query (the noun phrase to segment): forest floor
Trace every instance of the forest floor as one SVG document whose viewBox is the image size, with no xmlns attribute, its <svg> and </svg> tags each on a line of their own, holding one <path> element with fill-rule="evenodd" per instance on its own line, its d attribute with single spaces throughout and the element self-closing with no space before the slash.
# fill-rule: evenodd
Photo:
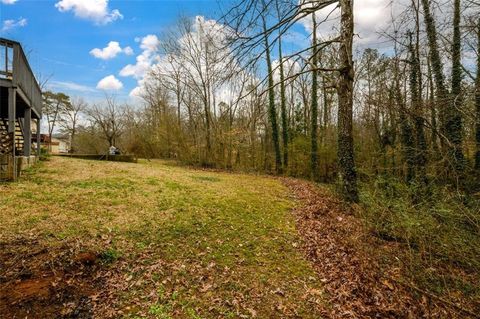
<svg viewBox="0 0 480 319">
<path fill-rule="evenodd" d="M 416 290 L 403 282 L 401 267 L 383 262 L 386 256 L 402 257 L 395 245 L 373 238 L 350 208 L 344 207 L 327 188 L 299 180 L 189 169 L 164 161 L 142 161 L 137 164 L 89 161 L 54 157 L 31 170 L 18 183 L 0 183 L 0 318 L 309 318 L 458 318 L 475 317 L 475 309 L 468 304 L 450 303 Z"/>
</svg>

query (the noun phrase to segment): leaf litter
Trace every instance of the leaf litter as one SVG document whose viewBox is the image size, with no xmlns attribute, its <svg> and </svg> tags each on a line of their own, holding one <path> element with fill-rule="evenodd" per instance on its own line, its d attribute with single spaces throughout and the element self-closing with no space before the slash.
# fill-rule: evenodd
<svg viewBox="0 0 480 319">
<path fill-rule="evenodd" d="M 402 255 L 402 251 L 393 244 L 388 244 L 371 235 L 364 223 L 354 213 L 354 208 L 348 207 L 334 196 L 331 191 L 308 182 L 291 178 L 282 178 L 283 183 L 289 188 L 298 204 L 293 210 L 299 235 L 302 239 L 301 249 L 306 257 L 313 265 L 323 285 L 323 289 L 327 296 L 327 305 L 322 312 L 323 318 L 478 318 L 474 309 L 469 309 L 467 305 L 450 302 L 417 288 L 413 285 L 405 282 L 404 270 L 392 264 L 381 262 L 382 257 L 395 258 Z"/>
</svg>

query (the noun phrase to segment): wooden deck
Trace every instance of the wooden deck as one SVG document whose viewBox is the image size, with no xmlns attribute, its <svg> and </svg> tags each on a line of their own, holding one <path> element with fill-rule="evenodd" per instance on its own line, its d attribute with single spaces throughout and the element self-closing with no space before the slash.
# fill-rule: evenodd
<svg viewBox="0 0 480 319">
<path fill-rule="evenodd" d="M 36 133 L 40 134 L 40 121 L 42 114 L 42 93 L 39 85 L 33 73 L 20 43 L 8 39 L 0 38 L 0 124 L 0 168 L 0 179 L 4 179 L 15 180 L 18 176 L 18 163 L 17 159 L 39 154 L 39 149 L 32 150 L 32 127 L 36 128 Z"/>
</svg>

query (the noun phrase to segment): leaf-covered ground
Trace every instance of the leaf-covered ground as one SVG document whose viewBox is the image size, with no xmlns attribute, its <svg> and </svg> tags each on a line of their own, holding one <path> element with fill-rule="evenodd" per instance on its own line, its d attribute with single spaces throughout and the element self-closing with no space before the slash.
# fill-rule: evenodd
<svg viewBox="0 0 480 319">
<path fill-rule="evenodd" d="M 328 305 L 322 314 L 324 318 L 453 318 L 479 318 L 480 303 L 475 294 L 466 293 L 452 285 L 450 289 L 444 293 L 432 292 L 410 276 L 406 263 L 411 257 L 411 251 L 401 243 L 383 240 L 374 235 L 365 220 L 359 218 L 363 210 L 360 206 L 346 207 L 328 189 L 303 181 L 284 178 L 284 182 L 299 201 L 293 212 L 297 221 L 297 228 L 302 239 L 301 248 L 306 256 L 312 263 L 323 285 L 324 294 Z M 468 272 L 461 268 L 450 267 L 443 271 L 443 275 L 449 275 L 472 285 L 472 290 L 476 289 L 480 280 L 479 273 Z M 423 274 L 434 271 L 440 274 L 440 269 L 424 269 L 417 270 Z M 437 259 L 437 263 L 444 266 L 449 264 Z"/>
<path fill-rule="evenodd" d="M 162 161 L 141 162 L 137 164 L 103 162 L 58 158 L 53 158 L 31 171 L 17 183 L 0 185 L 0 312 L 12 318 L 203 318 L 319 318 L 325 305 L 321 283 L 312 266 L 299 249 L 300 242 L 291 210 L 294 204 L 285 185 L 272 178 L 186 169 Z"/>
</svg>

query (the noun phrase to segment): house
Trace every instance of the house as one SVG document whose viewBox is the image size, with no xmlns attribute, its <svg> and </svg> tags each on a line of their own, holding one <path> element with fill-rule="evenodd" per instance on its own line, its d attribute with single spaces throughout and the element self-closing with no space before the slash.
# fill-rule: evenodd
<svg viewBox="0 0 480 319">
<path fill-rule="evenodd" d="M 48 134 L 40 134 L 40 147 L 44 150 L 51 154 L 65 154 L 69 153 L 71 148 L 70 145 L 69 138 L 62 135 L 52 135 L 51 141 Z M 35 135 L 32 140 L 35 145 L 37 145 L 37 139 Z"/>
<path fill-rule="evenodd" d="M 70 141 L 68 136 L 59 135 L 55 135 L 53 136 L 52 137 L 52 147 L 50 151 L 53 154 L 65 154 L 69 153 L 71 148 Z"/>
</svg>

